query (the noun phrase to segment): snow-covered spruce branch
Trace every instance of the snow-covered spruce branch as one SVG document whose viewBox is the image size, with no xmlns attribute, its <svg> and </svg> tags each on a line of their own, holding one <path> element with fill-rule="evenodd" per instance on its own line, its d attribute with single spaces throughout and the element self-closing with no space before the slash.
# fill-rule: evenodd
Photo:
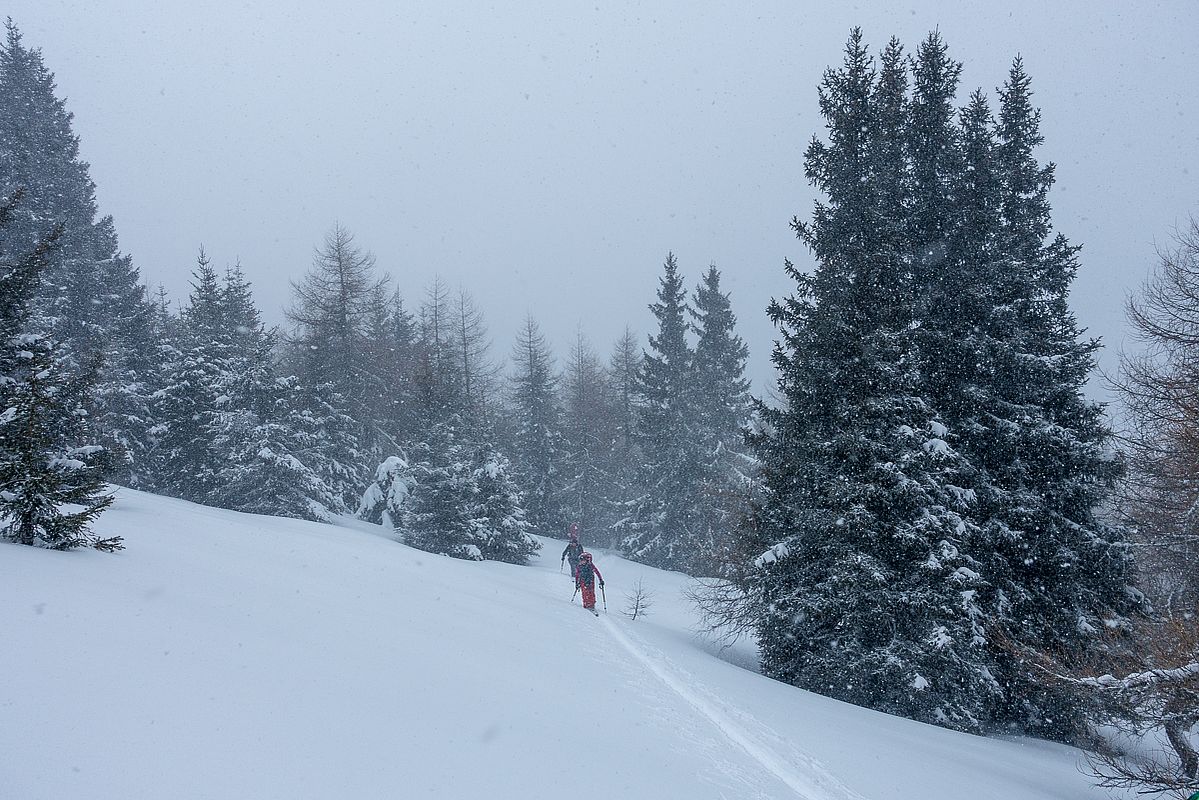
<svg viewBox="0 0 1199 800">
<path fill-rule="evenodd" d="M 1101 689 L 1124 690 L 1136 689 L 1166 683 L 1178 683 L 1199 676 L 1199 662 L 1193 662 L 1184 666 L 1170 669 L 1156 669 L 1130 674 L 1119 679 L 1109 674 L 1098 677 L 1070 678 L 1059 676 L 1066 680 L 1070 680 L 1082 685 Z"/>
<path fill-rule="evenodd" d="M 1043 654 L 1031 654 L 1030 662 L 1050 680 L 1075 686 L 1093 701 L 1092 722 L 1098 726 L 1111 725 L 1141 741 L 1162 735 L 1170 746 L 1153 753 L 1125 752 L 1109 743 L 1100 743 L 1088 757 L 1089 769 L 1100 787 L 1130 789 L 1140 794 L 1171 793 L 1183 799 L 1199 787 L 1199 757 L 1191 731 L 1199 721 L 1199 632 L 1192 623 L 1181 621 L 1143 622 L 1133 640 L 1124 642 L 1120 652 L 1111 654 L 1124 666 L 1133 668 L 1116 675 L 1072 674 L 1062 663 Z M 1155 666 L 1174 663 L 1181 666 Z"/>
</svg>

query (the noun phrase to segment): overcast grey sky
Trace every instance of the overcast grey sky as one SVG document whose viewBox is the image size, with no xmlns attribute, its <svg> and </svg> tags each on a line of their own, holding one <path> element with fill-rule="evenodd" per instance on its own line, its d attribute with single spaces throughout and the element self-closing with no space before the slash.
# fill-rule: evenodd
<svg viewBox="0 0 1199 800">
<path fill-rule="evenodd" d="M 788 229 L 791 216 L 809 214 L 814 193 L 803 178 L 802 153 L 811 135 L 822 130 L 815 89 L 824 68 L 839 61 L 850 26 L 860 25 L 876 51 L 894 34 L 912 51 L 927 31 L 938 27 L 964 67 L 962 93 L 1001 85 L 1013 55 L 1023 54 L 1043 115 L 1043 159 L 1057 162 L 1055 226 L 1085 249 L 1072 300 L 1080 321 L 1107 342 L 1106 367 L 1123 335 L 1122 297 L 1139 283 L 1174 227 L 1199 210 L 1199 2 L 1173 2 L 734 2 L 730 3 L 546 2 L 318 2 L 9 0 L 9 11 L 31 46 L 41 47 L 68 103 L 105 212 L 114 215 L 123 246 L 149 282 L 182 297 L 201 242 L 218 267 L 240 260 L 270 321 L 281 321 L 289 283 L 309 266 L 313 246 L 336 220 L 352 230 L 415 306 L 434 274 L 473 291 L 487 315 L 498 356 L 506 356 L 525 312 L 532 312 L 562 354 L 580 324 L 604 357 L 627 322 L 644 335 L 663 256 L 673 249 L 692 287 L 710 262 L 721 268 L 751 354 L 751 376 L 759 393 L 772 381 L 768 353 L 774 334 L 763 307 L 792 288 L 781 271 L 785 256 L 807 267 L 812 259 Z"/>
</svg>

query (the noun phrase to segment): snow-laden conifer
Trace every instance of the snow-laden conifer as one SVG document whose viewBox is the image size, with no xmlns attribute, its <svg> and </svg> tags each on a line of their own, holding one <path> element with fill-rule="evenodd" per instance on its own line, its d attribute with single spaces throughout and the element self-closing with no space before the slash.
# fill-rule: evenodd
<svg viewBox="0 0 1199 800">
<path fill-rule="evenodd" d="M 840 68 L 827 72 L 820 88 L 820 106 L 828 124 L 828 141 L 813 140 L 804 162 L 808 176 L 823 193 L 809 221 L 793 225 L 818 262 L 811 275 L 787 264 L 796 292 L 771 304 L 770 313 L 782 335 L 774 350 L 780 407 L 762 405 L 763 429 L 754 439 L 765 481 L 753 524 L 761 551 L 744 585 L 757 611 L 765 672 L 812 690 L 885 711 L 962 729 L 978 729 L 999 687 L 989 674 L 977 597 L 981 582 L 968 550 L 970 494 L 959 486 L 966 466 L 954 448 L 955 437 L 923 397 L 915 360 L 910 260 L 893 201 L 904 181 L 904 154 L 891 137 L 901 134 L 906 114 L 906 73 L 897 43 L 887 48 L 880 73 L 855 29 Z"/>
<path fill-rule="evenodd" d="M 163 386 L 155 395 L 154 457 L 156 490 L 199 502 L 242 511 L 325 521 L 346 510 L 349 498 L 361 492 L 358 465 L 350 463 L 357 455 L 352 426 L 328 404 L 322 387 L 301 387 L 293 376 L 280 376 L 276 362 L 276 332 L 264 328 L 249 285 L 239 265 L 227 269 L 222 281 L 202 249 L 193 276 L 193 289 L 178 324 L 171 326 Z"/>
<path fill-rule="evenodd" d="M 202 247 L 193 274 L 192 291 L 182 315 L 178 336 L 163 353 L 169 357 L 162 371 L 162 386 L 153 397 L 153 486 L 157 491 L 197 502 L 208 502 L 210 492 L 217 488 L 217 475 L 223 467 L 227 454 L 218 449 L 216 441 L 220 414 L 235 408 L 231 394 L 236 372 L 233 360 L 234 348 L 224 319 L 220 281 Z"/>
<path fill-rule="evenodd" d="M 58 354 L 52 340 L 41 334 L 19 334 L 5 342 L 3 403 L 5 408 L 0 418 L 0 519 L 5 537 L 18 543 L 59 550 L 88 546 L 109 550 L 122 548 L 119 540 L 98 538 L 88 530 L 93 520 L 113 502 L 104 477 L 110 466 L 105 448 L 86 443 L 90 437 L 86 423 L 85 396 L 95 381 L 95 369 L 76 370 Z"/>
<path fill-rule="evenodd" d="M 512 477 L 507 459 L 488 440 L 472 441 L 463 434 L 463 423 L 452 418 L 431 430 L 427 439 L 412 449 L 414 484 L 403 514 L 403 539 L 409 545 L 431 552 L 468 560 L 499 560 L 522 563 L 539 547 L 526 520 L 521 495 Z"/>
<path fill-rule="evenodd" d="M 411 497 L 416 481 L 412 468 L 403 456 L 390 456 L 381 463 L 377 469 L 374 481 L 368 486 L 359 503 L 356 513 L 358 517 L 372 523 L 380 524 L 390 531 L 402 530 L 402 525 L 405 508 Z"/>
<path fill-rule="evenodd" d="M 9 19 L 0 54 L 0 179 L 0 197 L 20 189 L 24 200 L 16 209 L 6 238 L 14 247 L 0 256 L 14 258 L 31 246 L 53 225 L 61 226 L 56 247 L 47 259 L 45 275 L 34 298 L 33 312 L 39 319 L 38 327 L 52 338 L 57 356 L 79 370 L 99 362 L 96 386 L 87 393 L 87 406 L 97 440 L 117 452 L 115 479 L 143 486 L 148 436 L 149 397 L 157 387 L 154 378 L 156 359 L 152 310 L 130 258 L 120 253 L 112 218 L 99 216 L 89 166 L 80 158 L 79 141 L 72 129 L 72 115 L 57 94 L 54 76 L 45 65 L 40 50 L 27 47 L 16 25 Z"/>
<path fill-rule="evenodd" d="M 611 499 L 618 494 L 616 457 L 619 453 L 613 393 L 603 367 L 587 339 L 580 329 L 570 350 L 561 386 L 563 409 L 564 492 L 568 518 L 580 525 L 584 541 L 593 546 L 610 546 L 614 544 L 612 526 L 618 518 Z"/>
<path fill-rule="evenodd" d="M 339 397 L 345 404 L 343 410 L 352 423 L 352 434 L 355 441 L 369 452 L 379 455 L 390 445 L 380 428 L 388 390 L 383 369 L 376 356 L 376 342 L 371 336 L 375 321 L 386 314 L 387 278 L 376 275 L 374 255 L 358 245 L 353 234 L 341 225 L 334 225 L 314 251 L 311 268 L 301 279 L 292 283 L 294 300 L 285 313 L 293 327 L 290 342 L 290 367 L 306 386 L 330 386 L 326 398 Z M 346 502 L 355 502 L 369 475 L 369 471 L 361 476 L 361 484 L 355 487 Z"/>
<path fill-rule="evenodd" d="M 976 517 L 983 533 L 975 550 L 987 588 L 979 595 L 995 633 L 998 678 L 1006 687 L 1001 717 L 1035 731 L 1061 736 L 1074 735 L 1076 703 L 1067 695 L 1041 692 L 1026 675 L 1020 648 L 1051 648 L 1077 656 L 1097 646 L 1137 608 L 1139 593 L 1130 590 L 1132 563 L 1124 529 L 1104 522 L 1098 511 L 1110 495 L 1121 464 L 1111 456 L 1113 440 L 1101 406 L 1086 399 L 1084 391 L 1100 343 L 1084 337 L 1068 304 L 1068 291 L 1079 266 L 1078 248 L 1053 231 L 1048 194 L 1054 182 L 1053 165 L 1039 165 L 1034 152 L 1042 142 L 1039 112 L 1032 105 L 1029 78 L 1017 58 L 1002 89 L 990 148 L 978 147 L 963 175 L 961 195 L 991 192 L 986 215 L 976 213 L 961 222 L 969 280 L 979 281 L 989 296 L 976 315 L 965 315 L 977 345 L 969 355 L 978 366 L 977 378 L 941 405 L 964 432 L 961 449 L 975 468 Z M 968 108 L 963 124 L 968 134 L 981 125 Z M 989 186 L 979 186 L 977 175 L 992 175 Z"/>
<path fill-rule="evenodd" d="M 610 412 L 611 416 L 612 442 L 604 501 L 610 515 L 614 545 L 624 534 L 622 522 L 631 518 L 638 496 L 637 483 L 638 467 L 641 461 L 641 451 L 637 433 L 637 421 L 640 411 L 637 389 L 637 381 L 643 364 L 643 353 L 636 335 L 628 327 L 614 344 L 606 368 L 606 380 L 611 392 Z"/>
<path fill-rule="evenodd" d="M 698 426 L 695 410 L 692 350 L 687 339 L 687 296 L 674 254 L 667 255 L 655 302 L 649 306 L 658 322 L 658 332 L 649 337 L 650 350 L 646 351 L 637 384 L 640 412 L 637 426 L 641 460 L 637 482 L 638 495 L 629 518 L 623 522 L 625 533 L 622 546 L 626 556 L 661 568 L 688 570 L 696 553 L 696 542 L 702 535 L 703 523 L 694 503 L 701 483 Z"/>
<path fill-rule="evenodd" d="M 527 522 L 523 499 L 512 473 L 508 458 L 490 442 L 484 442 L 473 448 L 471 474 L 474 495 L 470 510 L 472 515 L 471 522 L 483 559 L 523 564 L 540 549 L 539 543 L 531 536 L 532 526 Z"/>
<path fill-rule="evenodd" d="M 0 256 L 0 536 L 20 544 L 63 550 L 89 545 L 104 550 L 121 549 L 121 539 L 100 539 L 89 530 L 90 523 L 113 502 L 104 479 L 111 466 L 110 453 L 95 443 L 87 415 L 88 394 L 95 387 L 98 356 L 82 369 L 63 355 L 54 340 L 46 334 L 29 330 L 35 294 L 50 255 L 57 246 L 61 226 L 52 229 L 42 240 L 20 255 L 21 238 L 15 212 L 23 194 L 19 192 L 0 205 L 0 252 L 17 254 Z"/>
<path fill-rule="evenodd" d="M 694 397 L 703 483 L 694 501 L 703 517 L 695 544 L 693 572 L 708 574 L 719 572 L 730 557 L 733 534 L 745 513 L 749 487 L 757 472 L 756 460 L 749 454 L 745 437 L 750 419 L 752 400 L 744 371 L 749 349 L 735 330 L 736 318 L 731 309 L 730 296 L 721 290 L 719 270 L 712 264 L 692 296 L 693 329 L 697 338 L 694 355 Z"/>
<path fill-rule="evenodd" d="M 549 346 L 534 319 L 530 315 L 518 335 L 512 351 L 513 373 L 511 379 L 510 419 L 512 444 L 511 449 L 515 473 L 524 493 L 528 522 L 535 533 L 546 536 L 560 536 L 566 522 L 567 511 L 563 494 L 566 477 L 562 472 L 563 465 L 561 408 L 557 393 L 558 380 Z"/>
</svg>

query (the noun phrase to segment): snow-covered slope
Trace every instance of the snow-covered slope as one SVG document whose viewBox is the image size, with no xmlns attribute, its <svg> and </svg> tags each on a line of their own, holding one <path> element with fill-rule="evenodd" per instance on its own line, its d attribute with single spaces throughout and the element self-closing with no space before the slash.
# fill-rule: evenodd
<svg viewBox="0 0 1199 800">
<path fill-rule="evenodd" d="M 1102 797 L 1078 770 L 1079 752 L 1045 743 L 999 741 L 960 735 L 817 697 L 754 674 L 748 646 L 721 652 L 692 635 L 693 615 L 682 595 L 687 579 L 597 553 L 607 583 L 609 614 L 596 619 L 571 602 L 571 583 L 557 568 L 563 543 L 549 541 L 531 567 L 449 560 L 397 545 L 369 526 L 347 528 L 243 515 L 121 489 L 117 504 L 99 520 L 100 533 L 126 537 L 124 553 L 54 553 L 0 543 L 0 797 L 16 800 L 171 798 L 611 798 L 751 798 L 977 800 Z M 632 622 L 617 612 L 637 577 L 656 595 L 649 617 Z"/>
</svg>

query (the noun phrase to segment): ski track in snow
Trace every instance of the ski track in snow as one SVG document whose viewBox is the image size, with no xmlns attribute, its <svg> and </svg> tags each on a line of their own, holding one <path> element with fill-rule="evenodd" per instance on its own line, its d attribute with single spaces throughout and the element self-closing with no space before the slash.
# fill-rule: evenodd
<svg viewBox="0 0 1199 800">
<path fill-rule="evenodd" d="M 719 708 L 716 703 L 704 696 L 706 692 L 692 679 L 660 653 L 654 652 L 647 645 L 635 641 L 605 616 L 600 619 L 610 635 L 629 653 L 642 664 L 669 689 L 715 726 L 723 735 L 804 800 L 865 800 L 861 795 L 851 790 L 833 775 L 817 760 L 790 747 L 777 735 L 755 721 L 756 725 L 764 730 L 756 736 L 732 716 L 737 712 Z M 773 740 L 790 750 L 791 761 L 800 761 L 802 773 L 764 742 L 764 738 Z"/>
</svg>

